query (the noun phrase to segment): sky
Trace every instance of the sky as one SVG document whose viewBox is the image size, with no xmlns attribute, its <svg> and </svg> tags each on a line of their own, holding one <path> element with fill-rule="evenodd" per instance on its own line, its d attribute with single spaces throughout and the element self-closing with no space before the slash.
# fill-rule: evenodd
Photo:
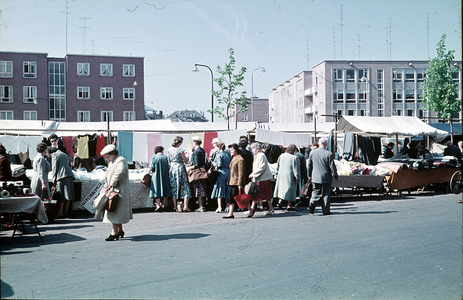
<svg viewBox="0 0 463 300">
<path fill-rule="evenodd" d="M 455 58 L 461 61 L 461 0 L 455 0 L 265 0 L 28 0 L 0 0 L 0 51 L 43 52 L 52 57 L 63 57 L 67 54 L 88 54 L 144 57 L 145 104 L 168 115 L 176 110 L 193 109 L 204 111 L 210 108 L 211 92 L 211 76 L 209 70 L 199 67 L 199 72 L 192 72 L 195 63 L 209 66 L 217 77 L 216 68 L 228 62 L 228 48 L 234 48 L 237 70 L 243 66 L 247 68 L 243 89 L 251 96 L 251 75 L 253 70 L 264 66 L 267 72 L 255 71 L 253 77 L 254 96 L 267 98 L 269 91 L 302 70 L 309 70 L 316 64 L 324 60 L 426 60 L 436 55 L 436 46 L 442 35 L 447 34 L 446 49 L 455 50 Z"/>
</svg>

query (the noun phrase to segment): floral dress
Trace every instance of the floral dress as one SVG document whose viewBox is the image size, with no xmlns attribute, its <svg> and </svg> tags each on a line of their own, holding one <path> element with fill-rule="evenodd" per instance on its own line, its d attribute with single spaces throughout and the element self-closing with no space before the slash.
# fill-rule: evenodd
<svg viewBox="0 0 463 300">
<path fill-rule="evenodd" d="M 228 186 L 228 183 L 230 175 L 230 170 L 229 166 L 232 159 L 229 153 L 222 151 L 223 152 L 218 152 L 215 158 L 215 162 L 219 173 L 219 175 L 213 189 L 211 197 L 212 199 L 221 198 L 225 198 Z"/>
<path fill-rule="evenodd" d="M 167 150 L 167 156 L 170 162 L 169 177 L 170 185 L 171 187 L 172 197 L 178 199 L 191 198 L 191 192 L 187 174 L 185 165 L 182 158 L 181 153 L 184 151 L 180 148 L 172 147 Z"/>
</svg>

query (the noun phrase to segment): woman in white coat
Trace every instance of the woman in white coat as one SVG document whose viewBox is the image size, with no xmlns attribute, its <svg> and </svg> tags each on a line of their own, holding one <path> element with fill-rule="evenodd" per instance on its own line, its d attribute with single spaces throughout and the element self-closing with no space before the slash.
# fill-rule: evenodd
<svg viewBox="0 0 463 300">
<path fill-rule="evenodd" d="M 124 157 L 119 155 L 114 145 L 106 145 L 100 153 L 104 156 L 108 163 L 108 168 L 105 175 L 105 187 L 119 192 L 120 196 L 115 212 L 101 211 L 97 210 L 95 217 L 103 220 L 104 223 L 112 223 L 113 227 L 110 235 L 105 241 L 114 241 L 124 237 L 125 234 L 122 227 L 122 224 L 128 223 L 130 219 L 133 219 L 131 203 L 130 199 L 129 186 L 128 164 Z"/>
</svg>

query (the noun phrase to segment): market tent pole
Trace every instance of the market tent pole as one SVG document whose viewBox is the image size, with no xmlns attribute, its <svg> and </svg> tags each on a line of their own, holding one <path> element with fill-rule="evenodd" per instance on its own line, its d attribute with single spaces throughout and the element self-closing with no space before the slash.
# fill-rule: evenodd
<svg viewBox="0 0 463 300">
<path fill-rule="evenodd" d="M 395 136 L 396 144 L 395 142 L 396 150 L 396 155 L 399 154 L 398 145 L 398 140 L 399 142 L 398 138 L 398 134 L 396 134 Z"/>
<path fill-rule="evenodd" d="M 106 119 L 107 123 L 107 143 L 108 145 L 112 143 L 111 142 L 110 127 L 109 118 L 108 115 Z"/>
<path fill-rule="evenodd" d="M 317 123 L 316 114 L 314 114 L 314 141 L 313 141 L 314 143 L 317 142 Z M 311 146 L 310 144 L 309 146 Z"/>
<path fill-rule="evenodd" d="M 449 119 L 450 127 L 450 131 L 451 141 L 453 144 L 453 125 L 452 118 Z"/>
</svg>

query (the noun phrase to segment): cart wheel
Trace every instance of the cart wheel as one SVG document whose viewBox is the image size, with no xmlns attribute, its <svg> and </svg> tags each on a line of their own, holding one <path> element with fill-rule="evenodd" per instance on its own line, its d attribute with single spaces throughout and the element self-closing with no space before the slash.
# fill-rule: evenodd
<svg viewBox="0 0 463 300">
<path fill-rule="evenodd" d="M 463 182 L 461 176 L 461 171 L 456 171 L 452 176 L 450 182 L 450 190 L 456 194 L 458 194 L 462 192 L 463 190 Z"/>
</svg>

